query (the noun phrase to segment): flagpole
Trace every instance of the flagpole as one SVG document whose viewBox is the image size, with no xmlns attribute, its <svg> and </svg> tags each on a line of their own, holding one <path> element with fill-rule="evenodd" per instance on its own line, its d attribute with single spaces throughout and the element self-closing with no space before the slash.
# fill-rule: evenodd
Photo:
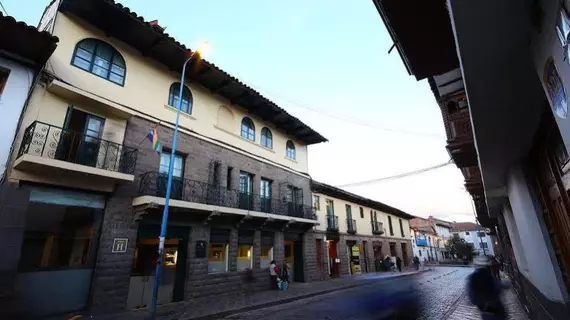
<svg viewBox="0 0 570 320">
<path fill-rule="evenodd" d="M 147 135 L 143 138 L 139 144 L 138 144 L 136 149 L 138 150 L 141 144 L 147 139 L 148 135 L 148 132 Z M 156 128 L 161 124 L 161 121 L 160 121 L 157 123 L 152 127 L 151 126 L 151 131 L 152 131 Z"/>
<path fill-rule="evenodd" d="M 162 217 L 161 227 L 160 231 L 158 253 L 156 271 L 153 286 L 153 293 L 150 311 L 151 319 L 155 319 L 158 296 L 158 292 L 162 270 L 163 256 L 169 209 L 169 205 L 171 193 L 173 176 L 173 170 L 179 127 L 179 121 L 182 103 L 186 66 L 193 58 L 197 51 L 194 51 L 187 60 L 183 64 L 178 101 L 175 125 L 172 143 L 170 160 L 169 163 L 168 176 L 164 207 Z"/>
</svg>

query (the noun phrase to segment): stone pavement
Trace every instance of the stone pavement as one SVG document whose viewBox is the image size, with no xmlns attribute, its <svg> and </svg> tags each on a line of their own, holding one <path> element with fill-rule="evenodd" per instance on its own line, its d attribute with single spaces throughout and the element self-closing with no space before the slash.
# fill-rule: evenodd
<svg viewBox="0 0 570 320">
<path fill-rule="evenodd" d="M 503 279 L 503 284 L 508 288 L 504 290 L 501 298 L 508 312 L 508 320 L 527 320 L 529 319 L 518 299 L 518 297 L 507 279 Z M 481 314 L 477 307 L 473 306 L 466 294 L 464 294 L 455 309 L 447 319 L 448 320 L 477 320 L 481 319 Z"/>
<path fill-rule="evenodd" d="M 218 319 L 236 313 L 283 304 L 320 295 L 374 283 L 378 280 L 411 275 L 417 273 L 416 271 L 405 271 L 401 273 L 395 272 L 371 273 L 355 276 L 346 276 L 339 278 L 325 281 L 305 283 L 291 283 L 287 291 L 265 291 L 249 293 L 218 295 L 214 297 L 195 298 L 187 301 L 158 306 L 157 319 Z M 93 317 L 93 319 L 134 319 L 145 319 L 148 314 L 147 308 L 134 311 L 102 317 Z"/>
</svg>

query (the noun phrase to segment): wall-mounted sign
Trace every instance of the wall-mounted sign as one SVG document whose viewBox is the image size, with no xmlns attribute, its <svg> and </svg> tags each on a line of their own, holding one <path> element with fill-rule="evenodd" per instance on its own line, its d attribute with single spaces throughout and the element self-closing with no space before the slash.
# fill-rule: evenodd
<svg viewBox="0 0 570 320">
<path fill-rule="evenodd" d="M 553 57 L 549 57 L 546 62 L 544 67 L 543 80 L 546 87 L 549 99 L 554 112 L 559 118 L 565 119 L 567 115 L 568 111 L 568 106 L 567 97 L 562 81 L 556 68 L 555 63 Z"/>
<path fill-rule="evenodd" d="M 352 252 L 352 256 L 355 257 L 359 257 L 360 255 L 360 250 L 359 246 L 352 246 L 351 248 Z"/>
<path fill-rule="evenodd" d="M 128 241 L 128 239 L 126 238 L 114 238 L 113 240 L 112 253 L 125 253 L 127 249 Z"/>
<path fill-rule="evenodd" d="M 200 240 L 196 242 L 195 255 L 196 258 L 206 258 L 206 241 Z"/>
</svg>

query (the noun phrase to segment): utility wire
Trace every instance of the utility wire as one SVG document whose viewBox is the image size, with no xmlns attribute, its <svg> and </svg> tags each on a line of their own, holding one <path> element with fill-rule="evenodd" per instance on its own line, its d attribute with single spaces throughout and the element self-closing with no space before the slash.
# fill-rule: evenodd
<svg viewBox="0 0 570 320">
<path fill-rule="evenodd" d="M 412 171 L 391 176 L 384 177 L 376 179 L 340 185 L 336 186 L 340 188 L 360 186 L 364 185 L 373 184 L 390 180 L 394 180 L 415 175 L 438 169 L 449 165 L 453 163 L 451 159 L 449 161 L 444 163 L 429 167 Z"/>
<path fill-rule="evenodd" d="M 0 0 L 0 6 L 3 11 L 4 11 L 5 15 L 9 15 L 4 6 L 2 2 Z"/>
<path fill-rule="evenodd" d="M 436 134 L 434 133 L 413 131 L 389 128 L 368 123 L 359 120 L 353 119 L 338 115 L 326 112 L 315 108 L 309 107 L 299 102 L 273 93 L 263 88 L 256 85 L 249 84 L 252 86 L 258 88 L 258 91 L 262 91 L 269 95 L 276 97 L 282 100 L 290 103 L 298 107 L 323 115 L 342 121 L 351 123 L 371 128 L 394 133 L 404 134 L 411 135 L 419 137 L 436 139 L 440 140 L 446 138 L 442 135 Z"/>
</svg>

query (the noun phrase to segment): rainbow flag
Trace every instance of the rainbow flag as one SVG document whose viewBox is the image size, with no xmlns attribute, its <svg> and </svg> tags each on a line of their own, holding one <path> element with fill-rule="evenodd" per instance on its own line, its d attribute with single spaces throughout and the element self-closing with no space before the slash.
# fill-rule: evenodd
<svg viewBox="0 0 570 320">
<path fill-rule="evenodd" d="M 148 133 L 147 138 L 152 142 L 152 146 L 155 151 L 157 152 L 161 152 L 161 147 L 160 143 L 158 139 L 158 135 L 157 128 L 155 127 Z"/>
</svg>

